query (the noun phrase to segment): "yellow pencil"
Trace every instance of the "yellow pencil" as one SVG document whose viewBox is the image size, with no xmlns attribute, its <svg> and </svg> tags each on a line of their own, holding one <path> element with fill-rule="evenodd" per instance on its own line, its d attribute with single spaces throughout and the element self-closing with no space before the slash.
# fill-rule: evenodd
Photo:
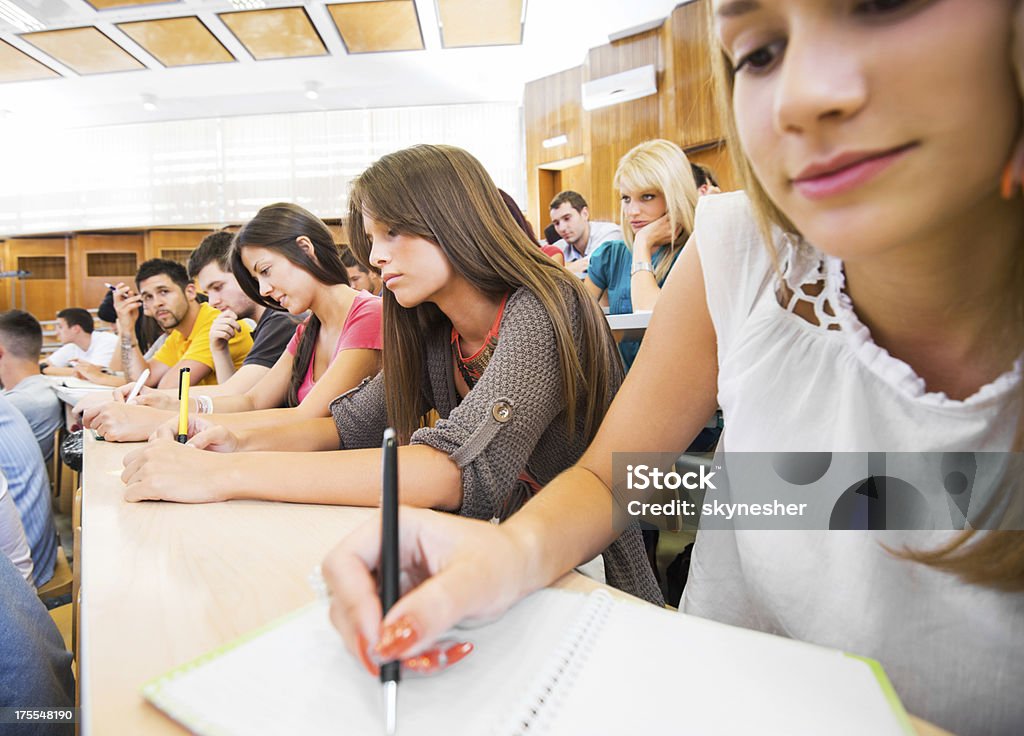
<svg viewBox="0 0 1024 736">
<path fill-rule="evenodd" d="M 179 419 L 177 441 L 183 444 L 187 442 L 188 438 L 188 410 L 189 404 L 190 370 L 188 367 L 180 368 L 179 379 Z"/>
</svg>

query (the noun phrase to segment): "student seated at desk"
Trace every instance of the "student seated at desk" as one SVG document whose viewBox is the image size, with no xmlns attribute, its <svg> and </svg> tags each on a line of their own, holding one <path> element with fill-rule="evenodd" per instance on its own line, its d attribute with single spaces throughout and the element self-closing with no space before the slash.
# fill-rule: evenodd
<svg viewBox="0 0 1024 736">
<path fill-rule="evenodd" d="M 30 584 L 25 581 L 8 557 L 0 555 L 0 637 L 0 707 L 10 709 L 71 709 L 75 702 L 75 683 L 71 668 L 72 654 L 67 651 L 58 629 Z M 72 736 L 75 732 L 75 723 L 58 724 L 25 721 L 16 725 L 4 724 L 3 733 L 15 736 Z"/>
<path fill-rule="evenodd" d="M 93 317 L 87 310 L 80 308 L 67 308 L 57 313 L 57 336 L 63 346 L 42 361 L 42 372 L 48 375 L 73 375 L 75 365 L 79 360 L 104 369 L 109 366 L 118 344 L 117 336 L 110 332 L 95 331 Z"/>
<path fill-rule="evenodd" d="M 379 503 L 380 444 L 384 428 L 392 423 L 400 434 L 401 490 L 404 503 L 445 509 L 481 519 L 506 519 L 543 485 L 578 458 L 597 427 L 621 380 L 621 367 L 607 323 L 577 278 L 545 256 L 515 224 L 483 166 L 464 150 L 447 146 L 417 146 L 384 156 L 355 180 L 350 197 L 349 235 L 356 258 L 380 272 L 385 284 L 383 373 L 331 403 L 332 418 L 278 424 L 272 431 L 230 430 L 197 417 L 190 422 L 191 448 L 160 439 L 125 456 L 126 499 L 201 502 L 240 498 L 372 506 Z M 662 599 L 644 552 L 636 523 L 604 550 L 607 582 L 659 604 Z M 264 284 L 274 276 L 263 271 L 270 263 L 260 256 L 250 264 Z M 423 417 L 432 409 L 441 417 L 434 426 L 423 426 Z"/>
<path fill-rule="evenodd" d="M 19 309 L 0 313 L 0 383 L 3 393 L 28 421 L 46 461 L 50 461 L 53 457 L 55 432 L 64 423 L 64 413 L 60 401 L 51 387 L 51 380 L 40 374 L 38 360 L 42 343 L 42 331 L 39 321 L 32 315 Z"/>
<path fill-rule="evenodd" d="M 269 429 L 292 415 L 302 418 L 327 417 L 330 400 L 379 372 L 381 342 L 381 298 L 349 287 L 348 275 L 327 226 L 315 215 L 296 205 L 281 203 L 265 207 L 237 233 L 230 254 L 231 272 L 244 293 L 238 296 L 269 314 L 297 317 L 309 312 L 309 318 L 296 328 L 271 369 L 249 387 L 235 386 L 235 375 L 223 387 L 199 388 L 190 399 L 191 414 L 209 414 L 207 421 L 239 428 Z M 153 391 L 138 396 L 139 407 L 113 402 L 84 410 L 83 424 L 100 432 L 106 439 L 117 441 L 145 440 L 164 421 L 176 422 L 178 407 L 176 393 Z M 122 403 L 127 393 L 127 386 L 117 393 Z"/>
<path fill-rule="evenodd" d="M 606 242 L 592 253 L 585 283 L 589 293 L 598 301 L 607 294 L 610 315 L 654 310 L 664 282 L 693 230 L 694 212 L 698 196 L 690 164 L 682 150 L 674 143 L 660 139 L 641 143 L 622 156 L 613 181 L 621 196 L 621 217 L 626 239 Z M 639 348 L 640 339 L 621 340 L 619 348 L 628 372 Z"/>
<path fill-rule="evenodd" d="M 30 547 L 33 563 L 33 583 L 39 588 L 51 579 L 57 557 L 57 536 L 50 503 L 50 487 L 41 451 L 25 418 L 4 396 L 0 395 L 0 471 L 6 479 L 9 492 L 20 515 L 23 528 Z"/>
<path fill-rule="evenodd" d="M 584 457 L 500 527 L 407 508 L 401 519 L 403 574 L 420 585 L 400 599 L 383 621 L 373 576 L 380 554 L 380 519 L 372 519 L 339 546 L 325 564 L 334 620 L 353 654 L 377 644 L 384 660 L 418 654 L 458 620 L 493 617 L 530 592 L 553 581 L 612 539 L 612 453 L 682 451 L 719 400 L 725 416 L 724 449 L 733 452 L 1015 452 L 985 529 L 926 531 L 701 529 L 681 606 L 684 612 L 875 658 L 882 664 L 908 711 L 954 733 L 1018 736 L 1024 723 L 1024 494 L 1019 458 L 1024 449 L 1024 390 L 1020 357 L 1024 348 L 1024 217 L 1019 180 L 1007 162 L 1021 142 L 1024 101 L 1010 56 L 1013 40 L 1024 44 L 1024 3 L 953 0 L 901 3 L 823 3 L 813 0 L 714 1 L 713 52 L 721 99 L 729 103 L 730 148 L 740 159 L 745 191 L 702 198 L 693 238 L 666 284 L 635 364 Z M 1017 75 L 1024 75 L 1024 46 L 1019 46 Z"/>
<path fill-rule="evenodd" d="M 0 469 L 0 552 L 12 562 L 25 580 L 32 584 L 33 578 L 33 562 L 21 518 L 9 489 L 7 481 L 2 469 Z"/>
<path fill-rule="evenodd" d="M 135 381 L 145 369 L 151 370 L 146 386 L 166 388 L 177 387 L 179 368 L 190 367 L 193 385 L 216 384 L 215 366 L 209 343 L 209 331 L 219 312 L 208 304 L 197 301 L 196 286 L 190 282 L 185 268 L 176 262 L 165 259 L 152 259 L 143 263 L 136 275 L 137 295 L 124 283 L 117 284 L 114 293 L 114 302 L 118 317 L 121 363 L 127 380 Z M 135 337 L 135 324 L 138 311 L 143 307 L 169 335 L 165 343 L 150 360 L 146 360 Z M 244 324 L 241 331 L 228 342 L 231 356 L 236 366 L 240 366 L 252 346 L 251 330 Z"/>
</svg>

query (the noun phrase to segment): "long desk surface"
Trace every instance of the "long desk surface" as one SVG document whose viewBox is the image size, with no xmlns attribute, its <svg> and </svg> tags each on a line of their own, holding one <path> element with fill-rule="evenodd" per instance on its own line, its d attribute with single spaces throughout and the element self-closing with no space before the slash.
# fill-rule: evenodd
<svg viewBox="0 0 1024 736">
<path fill-rule="evenodd" d="M 345 534 L 372 513 L 370 509 L 348 507 L 245 501 L 198 505 L 149 502 L 134 504 L 123 502 L 122 457 L 137 445 L 97 441 L 86 432 L 82 499 L 81 606 L 79 681 L 84 736 L 127 734 L 182 734 L 187 732 L 146 702 L 139 691 L 145 682 L 226 643 L 314 599 L 307 581 L 310 572 Z M 574 573 L 559 582 L 559 587 L 588 591 L 598 584 Z"/>
<path fill-rule="evenodd" d="M 147 681 L 257 628 L 313 599 L 307 576 L 341 537 L 373 512 L 361 508 L 248 501 L 193 505 L 153 502 L 126 504 L 120 479 L 123 455 L 138 445 L 98 442 L 86 431 L 82 501 L 81 582 L 81 611 L 79 681 L 84 736 L 128 734 L 182 734 L 187 732 L 145 701 L 139 690 Z M 572 572 L 556 583 L 557 587 L 587 592 L 599 584 Z M 937 736 L 946 732 L 912 718 L 921 736 Z"/>
</svg>

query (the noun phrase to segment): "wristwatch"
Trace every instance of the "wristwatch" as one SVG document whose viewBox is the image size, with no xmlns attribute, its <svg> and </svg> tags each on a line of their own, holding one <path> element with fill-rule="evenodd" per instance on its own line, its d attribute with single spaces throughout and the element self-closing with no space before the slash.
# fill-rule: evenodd
<svg viewBox="0 0 1024 736">
<path fill-rule="evenodd" d="M 632 263 L 631 272 L 630 274 L 631 276 L 639 272 L 644 271 L 653 272 L 653 268 L 650 261 L 637 261 Z"/>
</svg>

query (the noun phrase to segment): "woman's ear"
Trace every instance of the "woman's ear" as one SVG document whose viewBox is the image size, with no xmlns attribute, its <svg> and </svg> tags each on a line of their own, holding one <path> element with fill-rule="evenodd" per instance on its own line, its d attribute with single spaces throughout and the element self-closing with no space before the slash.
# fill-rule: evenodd
<svg viewBox="0 0 1024 736">
<path fill-rule="evenodd" d="M 318 264 L 318 260 L 315 253 L 315 249 L 310 239 L 306 236 L 299 236 L 296 240 L 297 245 L 310 259 L 314 263 Z"/>
</svg>

